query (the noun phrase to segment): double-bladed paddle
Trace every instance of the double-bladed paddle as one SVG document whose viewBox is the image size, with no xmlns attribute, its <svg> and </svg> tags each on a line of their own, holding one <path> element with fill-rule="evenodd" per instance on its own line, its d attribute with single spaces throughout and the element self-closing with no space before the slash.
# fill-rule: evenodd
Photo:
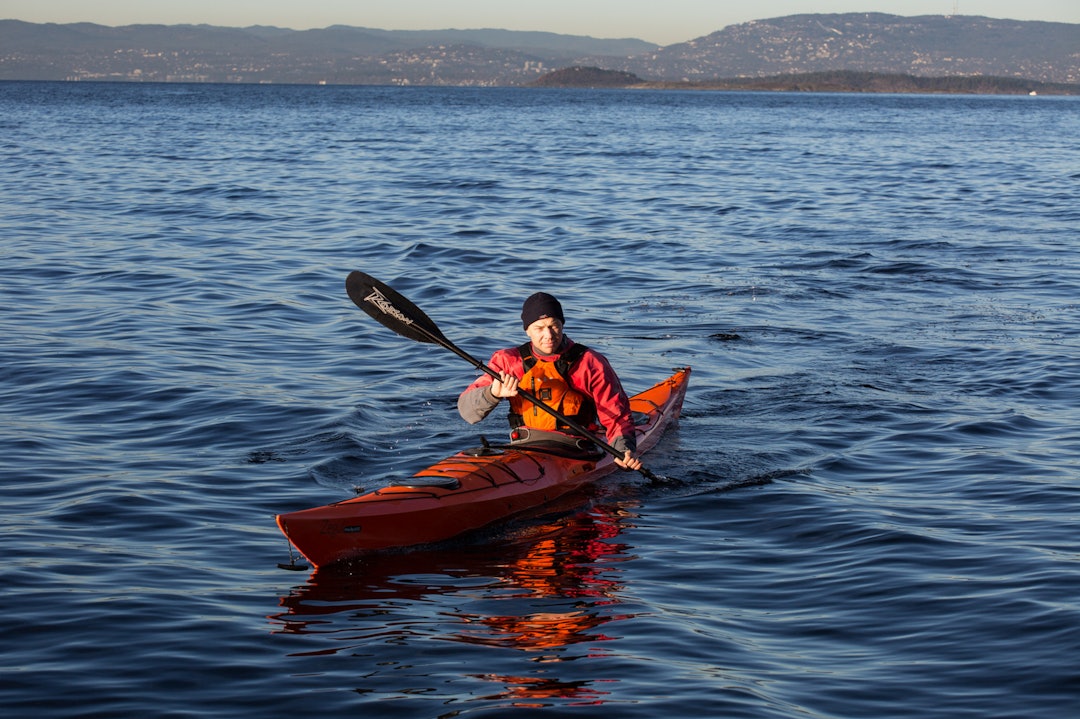
<svg viewBox="0 0 1080 719">
<path fill-rule="evenodd" d="M 430 318 L 410 301 L 387 285 L 361 271 L 353 271 L 346 278 L 347 293 L 355 304 L 378 322 L 402 336 L 423 343 L 436 344 L 454 353 L 494 379 L 501 380 L 498 372 L 458 347 L 445 336 Z M 616 458 L 621 459 L 625 455 L 586 428 L 519 387 L 518 394 L 554 417 Z M 659 481 L 658 477 L 642 466 L 638 471 L 650 480 Z"/>
</svg>

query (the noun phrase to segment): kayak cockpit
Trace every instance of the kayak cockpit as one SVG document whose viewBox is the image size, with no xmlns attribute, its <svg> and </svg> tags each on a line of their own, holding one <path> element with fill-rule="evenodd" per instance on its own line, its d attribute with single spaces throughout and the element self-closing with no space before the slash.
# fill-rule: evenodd
<svg viewBox="0 0 1080 719">
<path fill-rule="evenodd" d="M 404 479 L 391 482 L 388 485 L 393 487 L 416 488 L 421 489 L 436 488 L 452 491 L 459 489 L 461 485 L 459 480 L 453 476 L 415 476 Z"/>
</svg>

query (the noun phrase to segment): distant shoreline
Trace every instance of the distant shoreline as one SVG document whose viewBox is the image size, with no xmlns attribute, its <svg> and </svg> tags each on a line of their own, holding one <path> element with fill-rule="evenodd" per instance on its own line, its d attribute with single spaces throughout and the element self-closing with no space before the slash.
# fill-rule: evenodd
<svg viewBox="0 0 1080 719">
<path fill-rule="evenodd" d="M 1019 78 L 976 76 L 935 77 L 841 71 L 748 78 L 733 78 L 698 81 L 648 81 L 626 73 L 590 68 L 566 68 L 546 75 L 531 83 L 478 86 L 466 85 L 407 85 L 368 83 L 248 82 L 228 82 L 209 80 L 142 80 L 97 78 L 87 79 L 0 79 L 0 84 L 54 83 L 67 84 L 162 85 L 212 85 L 297 87 L 312 86 L 349 87 L 392 87 L 406 89 L 458 88 L 474 90 L 491 89 L 596 89 L 655 90 L 802 93 L 988 95 L 1011 96 L 1080 96 L 1080 85 L 1042 82 Z"/>
<path fill-rule="evenodd" d="M 640 78 L 611 84 L 597 80 L 596 87 L 639 85 L 643 88 L 858 92 L 982 92 L 1020 94 L 1080 94 L 1080 67 L 1077 63 L 1078 24 L 1010 20 L 970 16 L 905 16 L 866 12 L 792 15 L 731 25 L 682 43 L 660 47 L 636 38 L 610 39 L 497 29 L 402 31 L 342 26 L 300 31 L 260 26 L 242 28 L 201 25 L 134 25 L 114 28 L 91 23 L 39 24 L 0 19 L 0 80 L 26 80 L 259 84 L 508 87 L 544 86 L 536 81 L 573 66 L 600 68 Z M 559 82 L 551 86 L 590 87 L 593 83 Z"/>
<path fill-rule="evenodd" d="M 1080 95 L 1080 85 L 1041 82 L 1022 78 L 978 76 L 922 77 L 913 75 L 851 71 L 833 71 L 746 78 L 729 78 L 699 81 L 647 81 L 628 73 L 588 67 L 572 67 L 558 70 L 540 78 L 528 86 L 554 88 L 604 88 L 719 91 L 832 92 L 892 94 L 971 94 L 994 95 Z"/>
</svg>

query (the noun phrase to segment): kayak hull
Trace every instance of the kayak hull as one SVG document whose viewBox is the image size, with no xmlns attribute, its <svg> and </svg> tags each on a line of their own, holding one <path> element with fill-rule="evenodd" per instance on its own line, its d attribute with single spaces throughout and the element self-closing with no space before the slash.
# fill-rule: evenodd
<svg viewBox="0 0 1080 719">
<path fill-rule="evenodd" d="M 440 542 L 549 503 L 618 469 L 610 456 L 585 459 L 564 456 L 540 449 L 498 447 L 460 452 L 416 473 L 410 478 L 353 498 L 319 507 L 277 515 L 277 525 L 297 550 L 318 568 L 358 557 L 367 553 Z M 669 378 L 631 398 L 631 408 L 636 416 L 639 454 L 652 448 L 680 413 L 691 369 L 681 367 Z"/>
</svg>

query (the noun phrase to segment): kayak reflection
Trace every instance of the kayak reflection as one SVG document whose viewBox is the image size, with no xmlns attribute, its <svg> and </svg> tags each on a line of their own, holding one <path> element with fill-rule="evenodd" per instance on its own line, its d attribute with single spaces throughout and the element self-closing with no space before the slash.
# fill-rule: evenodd
<svg viewBox="0 0 1080 719">
<path fill-rule="evenodd" d="M 576 644 L 611 640 L 601 626 L 630 616 L 615 610 L 620 602 L 620 563 L 632 559 L 627 546 L 617 541 L 621 531 L 632 524 L 636 501 L 594 503 L 581 510 L 581 496 L 565 501 L 564 505 L 578 508 L 520 522 L 493 539 L 490 535 L 471 543 L 413 552 L 370 555 L 359 563 L 316 570 L 306 582 L 280 601 L 286 611 L 270 618 L 281 625 L 277 633 L 323 636 L 327 641 L 308 653 L 324 655 L 365 644 L 433 639 L 531 652 L 549 652 L 536 661 L 559 661 L 559 651 Z M 530 680 L 514 692 L 548 691 Z M 475 678 L 500 676 L 471 673 Z"/>
<path fill-rule="evenodd" d="M 592 688 L 589 681 L 562 681 L 551 679 L 523 676 L 477 675 L 476 678 L 504 685 L 504 691 L 483 697 L 487 699 L 503 699 L 512 700 L 514 708 L 544 707 L 543 700 L 554 699 L 574 699 L 575 705 L 602 704 L 604 697 L 610 693 Z"/>
</svg>

